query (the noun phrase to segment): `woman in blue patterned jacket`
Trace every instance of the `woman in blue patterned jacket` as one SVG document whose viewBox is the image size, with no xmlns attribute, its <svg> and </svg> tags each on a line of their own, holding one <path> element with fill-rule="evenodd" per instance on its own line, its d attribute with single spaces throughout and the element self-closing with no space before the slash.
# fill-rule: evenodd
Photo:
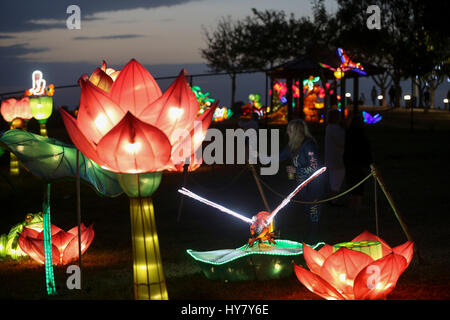
<svg viewBox="0 0 450 320">
<path fill-rule="evenodd" d="M 307 125 L 302 119 L 297 119 L 289 122 L 287 128 L 287 132 L 289 139 L 288 145 L 280 154 L 280 161 L 286 160 L 291 158 L 293 165 L 287 167 L 288 174 L 293 174 L 298 185 L 305 180 L 321 167 L 320 162 L 317 145 L 316 141 L 310 133 Z M 313 244 L 320 240 L 318 239 L 319 227 L 319 221 L 321 210 L 321 204 L 305 204 L 305 212 L 308 216 L 308 233 L 306 239 L 307 244 Z M 302 189 L 299 198 L 303 201 L 309 202 L 322 199 L 324 195 L 324 181 L 322 176 L 319 176 Z"/>
</svg>

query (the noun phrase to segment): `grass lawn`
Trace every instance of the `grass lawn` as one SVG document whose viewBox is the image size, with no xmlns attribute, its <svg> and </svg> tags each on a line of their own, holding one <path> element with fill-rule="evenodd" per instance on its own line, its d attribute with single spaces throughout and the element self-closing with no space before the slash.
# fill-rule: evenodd
<svg viewBox="0 0 450 320">
<path fill-rule="evenodd" d="M 367 134 L 371 142 L 375 162 L 425 261 L 419 264 L 416 258 L 398 281 L 396 289 L 389 295 L 388 299 L 450 299 L 449 256 L 448 245 L 450 241 L 449 223 L 450 202 L 448 194 L 450 171 L 450 119 L 435 115 L 416 115 L 415 131 L 409 131 L 409 113 L 392 111 L 385 114 L 381 123 L 367 127 Z M 177 217 L 180 196 L 176 190 L 182 186 L 183 176 L 178 173 L 165 173 L 159 188 L 153 197 L 163 265 L 170 299 L 178 300 L 191 299 L 297 299 L 321 299 L 304 287 L 294 276 L 279 280 L 226 283 L 206 279 L 196 262 L 186 253 L 186 248 L 200 251 L 241 247 L 249 238 L 248 225 L 194 200 L 185 199 L 180 221 Z M 99 197 L 89 186 L 82 184 L 81 197 L 82 221 L 87 225 L 94 223 L 95 239 L 83 257 L 83 291 L 68 290 L 66 286 L 66 267 L 54 267 L 58 295 L 50 298 L 45 294 L 44 267 L 27 258 L 19 262 L 8 260 L 0 261 L 0 299 L 133 299 L 131 242 L 128 198 L 124 195 L 114 198 Z M 187 187 L 193 191 L 248 216 L 265 209 L 251 172 L 241 165 L 203 165 L 198 171 L 189 174 Z M 375 234 L 374 197 L 374 181 L 370 178 L 365 185 L 364 208 L 358 213 L 348 206 L 338 207 L 324 205 L 321 220 L 321 239 L 330 244 L 348 241 L 366 229 Z M 0 234 L 7 233 L 14 224 L 23 221 L 25 213 L 41 211 L 44 182 L 22 169 L 21 175 L 13 180 L 15 190 L 8 185 L 4 178 L 0 179 L 0 196 L 1 206 Z M 51 203 L 52 223 L 66 231 L 76 225 L 75 181 L 57 181 L 52 184 Z M 277 216 L 276 224 L 282 238 L 302 242 L 305 234 L 305 217 L 299 205 L 292 203 Z M 386 199 L 378 188 L 380 236 L 393 247 L 407 240 Z M 276 175 L 261 178 L 280 194 L 288 194 L 294 186 L 287 180 L 284 164 Z M 57 122 L 48 124 L 49 136 L 68 142 L 65 130 Z M 4 177 L 8 175 L 9 159 L 7 152 L 0 160 L 0 171 Z M 324 126 L 312 126 L 312 131 L 323 148 Z M 270 205 L 273 209 L 281 200 L 277 195 L 264 189 Z M 284 144 L 286 138 L 283 130 L 280 135 Z M 30 131 L 38 132 L 35 127 L 30 123 Z M 343 203 L 347 203 L 348 197 L 342 197 Z"/>
</svg>

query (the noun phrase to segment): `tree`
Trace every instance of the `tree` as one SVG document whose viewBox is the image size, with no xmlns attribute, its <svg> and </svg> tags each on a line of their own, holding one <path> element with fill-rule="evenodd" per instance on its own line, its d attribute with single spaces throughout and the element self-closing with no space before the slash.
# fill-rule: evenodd
<svg viewBox="0 0 450 320">
<path fill-rule="evenodd" d="M 338 9 L 336 16 L 338 23 L 337 31 L 339 40 L 349 48 L 377 64 L 385 67 L 396 89 L 395 105 L 400 106 L 400 82 L 402 78 L 419 79 L 433 72 L 435 67 L 448 59 L 448 50 L 449 36 L 443 31 L 447 28 L 445 24 L 447 20 L 445 16 L 448 11 L 448 2 L 440 2 L 413 0 L 338 0 Z M 368 16 L 366 10 L 369 5 L 377 5 L 380 9 L 381 29 L 368 29 L 366 25 Z"/>
<path fill-rule="evenodd" d="M 233 21 L 229 15 L 220 19 L 215 31 L 209 31 L 203 26 L 203 34 L 208 48 L 201 49 L 201 55 L 207 62 L 208 67 L 215 72 L 219 72 L 224 71 L 228 73 L 231 78 L 232 85 L 231 94 L 231 106 L 233 109 L 235 103 L 236 81 L 237 74 L 247 69 L 251 69 L 252 61 L 248 59 L 247 52 L 249 51 L 247 30 L 241 21 Z"/>
</svg>

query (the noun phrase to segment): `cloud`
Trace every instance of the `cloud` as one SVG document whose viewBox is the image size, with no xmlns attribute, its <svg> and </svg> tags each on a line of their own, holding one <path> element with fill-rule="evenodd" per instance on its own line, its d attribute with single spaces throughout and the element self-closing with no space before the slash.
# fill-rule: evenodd
<svg viewBox="0 0 450 320">
<path fill-rule="evenodd" d="M 3 33 L 18 32 L 56 28 L 66 28 L 65 20 L 70 16 L 66 11 L 68 6 L 74 4 L 74 0 L 43 0 L 37 1 L 19 0 L 13 1 L 0 1 L 0 29 Z M 75 2 L 81 8 L 81 21 L 98 20 L 94 15 L 101 12 L 127 10 L 141 8 L 148 9 L 162 7 L 168 7 L 201 0 L 133 0 L 121 1 L 99 0 L 79 0 Z"/>
<path fill-rule="evenodd" d="M 49 49 L 41 48 L 28 48 L 26 43 L 20 43 L 22 44 L 17 44 L 9 46 L 0 46 L 0 62 L 5 63 L 11 60 L 12 59 L 16 59 L 23 55 L 29 54 L 30 53 L 43 52 L 48 50 Z"/>
<path fill-rule="evenodd" d="M 93 37 L 86 36 L 82 36 L 74 37 L 73 40 L 102 40 L 121 39 L 129 39 L 134 38 L 145 37 L 144 35 L 134 34 L 125 34 L 121 35 L 115 35 L 95 36 L 91 36 Z"/>
</svg>

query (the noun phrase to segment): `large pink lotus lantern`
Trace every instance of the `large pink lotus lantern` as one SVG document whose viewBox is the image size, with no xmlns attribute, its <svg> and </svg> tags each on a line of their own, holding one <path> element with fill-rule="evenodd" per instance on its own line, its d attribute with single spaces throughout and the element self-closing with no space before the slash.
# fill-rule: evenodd
<svg viewBox="0 0 450 320">
<path fill-rule="evenodd" d="M 132 230 L 134 273 L 133 271 L 135 299 L 168 299 L 162 264 L 151 196 L 157 189 L 161 180 L 162 170 L 181 171 L 186 163 L 190 161 L 190 171 L 200 166 L 194 160 L 202 161 L 196 155 L 196 151 L 200 148 L 212 119 L 215 109 L 215 105 L 199 116 L 199 105 L 196 97 L 186 80 L 183 70 L 169 88 L 163 94 L 150 72 L 133 59 L 119 71 L 106 67 L 106 62 L 89 76 L 85 75 L 80 78 L 81 94 L 80 105 L 76 119 L 60 108 L 66 128 L 74 144 L 82 153 L 105 169 L 118 173 L 118 179 L 123 190 L 130 197 L 130 214 Z"/>
<path fill-rule="evenodd" d="M 75 227 L 66 232 L 59 228 L 51 224 L 52 250 L 52 261 L 54 265 L 64 265 L 78 258 L 78 227 Z M 19 236 L 19 247 L 34 260 L 42 264 L 45 262 L 44 237 L 44 231 L 39 232 L 33 229 L 25 227 Z M 89 247 L 94 237 L 93 225 L 87 228 L 81 223 L 81 253 L 83 254 Z"/>
<path fill-rule="evenodd" d="M 62 116 L 69 135 L 76 146 L 83 154 L 108 170 L 120 173 L 136 173 L 157 172 L 165 170 L 177 171 L 177 166 L 192 155 L 200 146 L 206 134 L 206 130 L 211 122 L 215 107 L 197 117 L 199 106 L 196 98 L 189 86 L 182 71 L 173 84 L 162 94 L 160 89 L 153 77 L 143 66 L 133 59 L 122 69 L 108 91 L 103 90 L 85 77 L 80 78 L 81 93 L 80 106 L 77 119 L 73 118 L 69 113 L 60 108 Z M 190 148 L 190 153 L 180 159 L 180 153 Z M 108 75 L 99 68 L 97 73 L 104 72 L 103 77 Z"/>
<path fill-rule="evenodd" d="M 413 255 L 413 242 L 409 241 L 396 247 L 392 248 L 380 238 L 370 233 L 365 231 L 350 242 L 339 244 L 334 246 L 326 245 L 317 251 L 303 244 L 303 252 L 306 263 L 310 270 L 309 271 L 300 266 L 294 265 L 295 272 L 299 281 L 314 293 L 328 300 L 365 300 L 386 299 L 387 295 L 394 290 L 398 279 L 411 262 Z"/>
</svg>

